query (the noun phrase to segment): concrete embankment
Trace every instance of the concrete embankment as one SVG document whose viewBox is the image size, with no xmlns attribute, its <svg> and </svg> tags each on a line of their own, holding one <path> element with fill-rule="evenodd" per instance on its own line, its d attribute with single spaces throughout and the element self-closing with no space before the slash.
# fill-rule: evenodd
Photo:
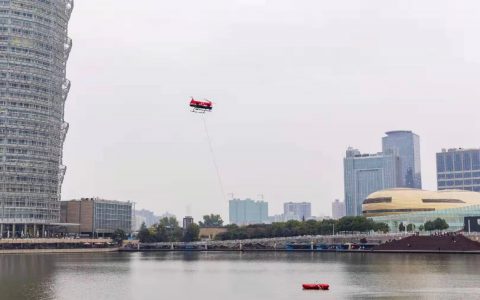
<svg viewBox="0 0 480 300">
<path fill-rule="evenodd" d="M 78 248 L 76 249 L 16 249 L 4 250 L 0 250 L 0 254 L 26 254 L 47 253 L 97 253 L 118 252 L 120 248 Z"/>
<path fill-rule="evenodd" d="M 476 241 L 479 236 L 466 236 L 451 233 L 447 235 L 420 236 L 413 234 L 357 235 L 341 236 L 307 236 L 283 238 L 227 241 L 208 241 L 188 243 L 152 243 L 128 244 L 119 251 L 133 252 L 176 251 L 195 252 L 206 251 L 230 251 L 235 252 L 272 251 L 303 252 L 336 252 L 359 253 L 469 253 L 480 254 L 480 243 Z"/>
<path fill-rule="evenodd" d="M 72 239 L 66 238 L 62 239 L 56 238 L 36 238 L 34 239 L 0 239 L 0 254 L 15 254 L 38 253 L 84 253 L 107 252 L 115 252 L 120 249 L 113 243 L 111 239 Z"/>
</svg>

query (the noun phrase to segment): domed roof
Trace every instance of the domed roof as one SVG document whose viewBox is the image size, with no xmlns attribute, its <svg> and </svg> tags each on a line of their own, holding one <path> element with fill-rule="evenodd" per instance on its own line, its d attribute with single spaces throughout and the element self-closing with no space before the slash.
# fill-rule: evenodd
<svg viewBox="0 0 480 300">
<path fill-rule="evenodd" d="M 424 211 L 431 211 L 475 205 L 480 205 L 480 193 L 476 192 L 460 190 L 453 190 L 431 191 L 406 188 L 396 188 L 378 191 L 371 194 L 365 199 L 362 205 L 362 211 L 365 216 L 379 216 L 404 213 Z"/>
</svg>

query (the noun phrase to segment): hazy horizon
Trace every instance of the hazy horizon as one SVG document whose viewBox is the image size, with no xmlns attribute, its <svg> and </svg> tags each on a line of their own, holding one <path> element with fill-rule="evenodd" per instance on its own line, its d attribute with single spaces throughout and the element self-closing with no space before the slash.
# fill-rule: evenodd
<svg viewBox="0 0 480 300">
<path fill-rule="evenodd" d="M 477 82 L 480 72 L 479 12 L 480 3 L 475 1 L 352 1 L 276 0 L 192 1 L 172 2 L 147 0 L 128 1 L 124 0 L 76 1 L 68 34 L 73 40 L 73 47 L 67 67 L 67 76 L 73 83 L 66 105 L 65 120 L 71 124 L 64 146 L 64 164 L 68 167 L 62 190 L 62 200 L 89 197 L 135 201 L 137 208 L 145 208 L 161 214 L 167 211 L 181 218 L 189 211 L 197 219 L 206 213 L 219 213 L 228 222 L 228 196 L 221 194 L 200 115 L 191 113 L 188 107 L 189 96 L 211 99 L 215 104 L 214 112 L 205 115 L 226 194 L 234 193 L 235 197 L 259 199 L 260 193 L 269 202 L 269 215 L 281 214 L 284 201 L 312 202 L 312 215 L 331 215 L 331 202 L 337 198 L 343 200 L 343 158 L 348 145 L 370 154 L 381 151 L 381 139 L 388 130 L 411 130 L 420 136 L 423 189 L 436 190 L 435 153 L 444 148 L 479 148 L 480 139 L 473 136 L 480 126 L 475 109 L 480 89 Z"/>
</svg>

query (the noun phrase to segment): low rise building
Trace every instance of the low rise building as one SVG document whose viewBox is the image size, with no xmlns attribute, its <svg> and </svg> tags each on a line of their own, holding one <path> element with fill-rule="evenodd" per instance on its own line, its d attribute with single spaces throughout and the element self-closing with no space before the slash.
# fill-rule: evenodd
<svg viewBox="0 0 480 300">
<path fill-rule="evenodd" d="M 444 219 L 449 224 L 449 230 L 454 231 L 463 229 L 465 217 L 480 215 L 480 193 L 471 191 L 457 190 L 430 191 L 414 189 L 399 188 L 383 190 L 371 194 L 363 201 L 362 210 L 364 216 L 372 219 L 377 222 L 383 222 L 388 224 L 392 232 L 398 231 L 401 222 L 404 226 L 411 224 L 418 230 L 425 222 L 434 220 L 438 218 Z"/>
<path fill-rule="evenodd" d="M 67 233 L 87 235 L 93 237 L 111 235 L 115 230 L 120 229 L 127 233 L 131 232 L 134 207 L 134 203 L 130 201 L 126 202 L 111 200 L 106 200 L 98 198 L 83 198 L 79 200 L 62 201 L 60 204 L 61 211 L 60 215 L 61 223 L 70 224 L 66 229 Z"/>
</svg>

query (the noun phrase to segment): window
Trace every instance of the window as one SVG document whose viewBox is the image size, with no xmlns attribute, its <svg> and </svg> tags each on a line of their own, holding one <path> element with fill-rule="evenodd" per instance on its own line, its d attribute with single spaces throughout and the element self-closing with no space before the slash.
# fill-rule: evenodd
<svg viewBox="0 0 480 300">
<path fill-rule="evenodd" d="M 437 154 L 437 172 L 445 172 L 445 164 L 444 155 L 440 154 Z"/>
<path fill-rule="evenodd" d="M 425 203 L 466 203 L 462 200 L 456 199 L 422 199 L 422 202 Z"/>
<path fill-rule="evenodd" d="M 466 170 L 471 170 L 471 152 L 466 152 L 464 153 L 463 162 L 463 169 Z"/>
<path fill-rule="evenodd" d="M 364 200 L 363 204 L 381 203 L 390 203 L 392 202 L 392 198 L 390 197 L 381 197 L 377 198 L 369 198 L 365 200 Z"/>
<path fill-rule="evenodd" d="M 454 170 L 453 165 L 453 155 L 446 155 L 446 171 L 452 171 Z"/>
<path fill-rule="evenodd" d="M 391 209 L 373 210 L 367 210 L 363 211 L 364 214 L 381 213 L 396 213 L 415 212 L 434 211 L 435 211 L 435 208 L 417 208 L 413 209 Z"/>
<path fill-rule="evenodd" d="M 463 169 L 463 163 L 462 154 L 460 153 L 456 153 L 454 157 L 454 163 L 455 171 L 462 171 Z"/>
</svg>

